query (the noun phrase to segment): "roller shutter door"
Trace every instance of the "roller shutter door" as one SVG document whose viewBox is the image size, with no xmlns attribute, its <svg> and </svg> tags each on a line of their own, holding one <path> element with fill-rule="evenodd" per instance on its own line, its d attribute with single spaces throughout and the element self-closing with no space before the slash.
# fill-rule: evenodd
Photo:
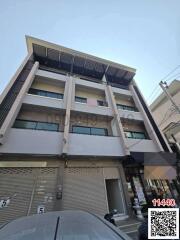
<svg viewBox="0 0 180 240">
<path fill-rule="evenodd" d="M 77 209 L 84 210 L 103 215 L 108 212 L 107 211 L 107 204 L 105 188 L 103 173 L 103 169 L 101 168 L 65 168 L 64 176 L 63 189 L 63 208 L 64 210 L 73 209 Z"/>
<path fill-rule="evenodd" d="M 0 209 L 0 225 L 17 218 L 23 216 L 30 214 L 37 213 L 37 208 L 40 204 L 45 206 L 45 211 L 52 211 L 53 209 L 55 198 L 56 190 L 57 172 L 57 168 L 0 168 L 0 199 L 6 199 L 7 197 L 11 197 L 16 194 L 12 199 L 8 207 Z"/>
</svg>

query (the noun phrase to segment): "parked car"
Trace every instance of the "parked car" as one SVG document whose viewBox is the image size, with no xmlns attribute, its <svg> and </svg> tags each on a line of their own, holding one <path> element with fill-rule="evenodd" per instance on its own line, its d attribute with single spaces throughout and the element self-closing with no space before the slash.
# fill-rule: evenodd
<svg viewBox="0 0 180 240">
<path fill-rule="evenodd" d="M 39 214 L 20 218 L 13 221 L 3 226 L 0 230 L 0 239 L 7 240 L 70 240 L 131 240 L 127 235 L 106 220 L 96 215 L 92 214 L 82 211 L 61 211 L 57 212 L 50 212 L 43 214 Z"/>
</svg>

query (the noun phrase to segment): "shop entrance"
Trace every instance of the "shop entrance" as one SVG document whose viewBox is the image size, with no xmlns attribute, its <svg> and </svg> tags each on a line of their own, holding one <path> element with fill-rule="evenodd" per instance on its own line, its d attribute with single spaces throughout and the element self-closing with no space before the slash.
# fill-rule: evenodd
<svg viewBox="0 0 180 240">
<path fill-rule="evenodd" d="M 116 209 L 118 212 L 118 214 L 125 214 L 125 205 L 123 196 L 122 187 L 120 179 L 106 179 L 106 187 L 108 203 L 109 208 L 109 212 L 110 212 L 114 209 Z"/>
</svg>

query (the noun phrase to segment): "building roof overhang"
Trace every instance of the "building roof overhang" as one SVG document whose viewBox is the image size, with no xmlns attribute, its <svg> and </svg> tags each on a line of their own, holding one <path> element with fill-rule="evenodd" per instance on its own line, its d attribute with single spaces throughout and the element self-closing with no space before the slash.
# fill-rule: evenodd
<svg viewBox="0 0 180 240">
<path fill-rule="evenodd" d="M 103 76 L 106 75 L 107 81 L 117 84 L 128 85 L 133 78 L 135 74 L 136 70 L 132 68 L 107 60 L 103 59 L 87 54 L 77 51 L 55 44 L 42 40 L 28 36 L 26 36 L 27 48 L 29 53 L 31 52 L 34 54 L 35 60 L 39 61 L 40 65 L 44 65 L 48 67 L 55 68 L 66 72 L 71 74 L 83 76 L 93 78 L 97 80 L 102 80 Z"/>
</svg>

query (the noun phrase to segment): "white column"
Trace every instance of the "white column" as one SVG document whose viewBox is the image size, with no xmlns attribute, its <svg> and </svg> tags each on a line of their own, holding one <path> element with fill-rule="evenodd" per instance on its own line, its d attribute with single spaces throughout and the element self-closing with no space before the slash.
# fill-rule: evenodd
<svg viewBox="0 0 180 240">
<path fill-rule="evenodd" d="M 111 108 L 113 110 L 114 116 L 113 120 L 111 121 L 111 125 L 113 133 L 116 136 L 120 136 L 121 140 L 120 143 L 123 144 L 124 154 L 125 155 L 130 155 L 129 149 L 128 149 L 127 145 L 126 140 L 123 129 L 120 117 L 120 115 L 117 108 L 115 98 L 113 93 L 112 88 L 110 85 L 106 85 L 105 91 L 106 99 L 108 103 L 108 104 Z"/>
<path fill-rule="evenodd" d="M 65 86 L 64 99 L 64 106 L 66 110 L 65 120 L 64 127 L 63 147 L 62 152 L 64 154 L 68 154 L 69 137 L 70 119 L 70 112 L 72 107 L 73 101 L 74 103 L 75 89 L 75 82 L 72 76 L 68 76 L 67 79 Z"/>
</svg>

